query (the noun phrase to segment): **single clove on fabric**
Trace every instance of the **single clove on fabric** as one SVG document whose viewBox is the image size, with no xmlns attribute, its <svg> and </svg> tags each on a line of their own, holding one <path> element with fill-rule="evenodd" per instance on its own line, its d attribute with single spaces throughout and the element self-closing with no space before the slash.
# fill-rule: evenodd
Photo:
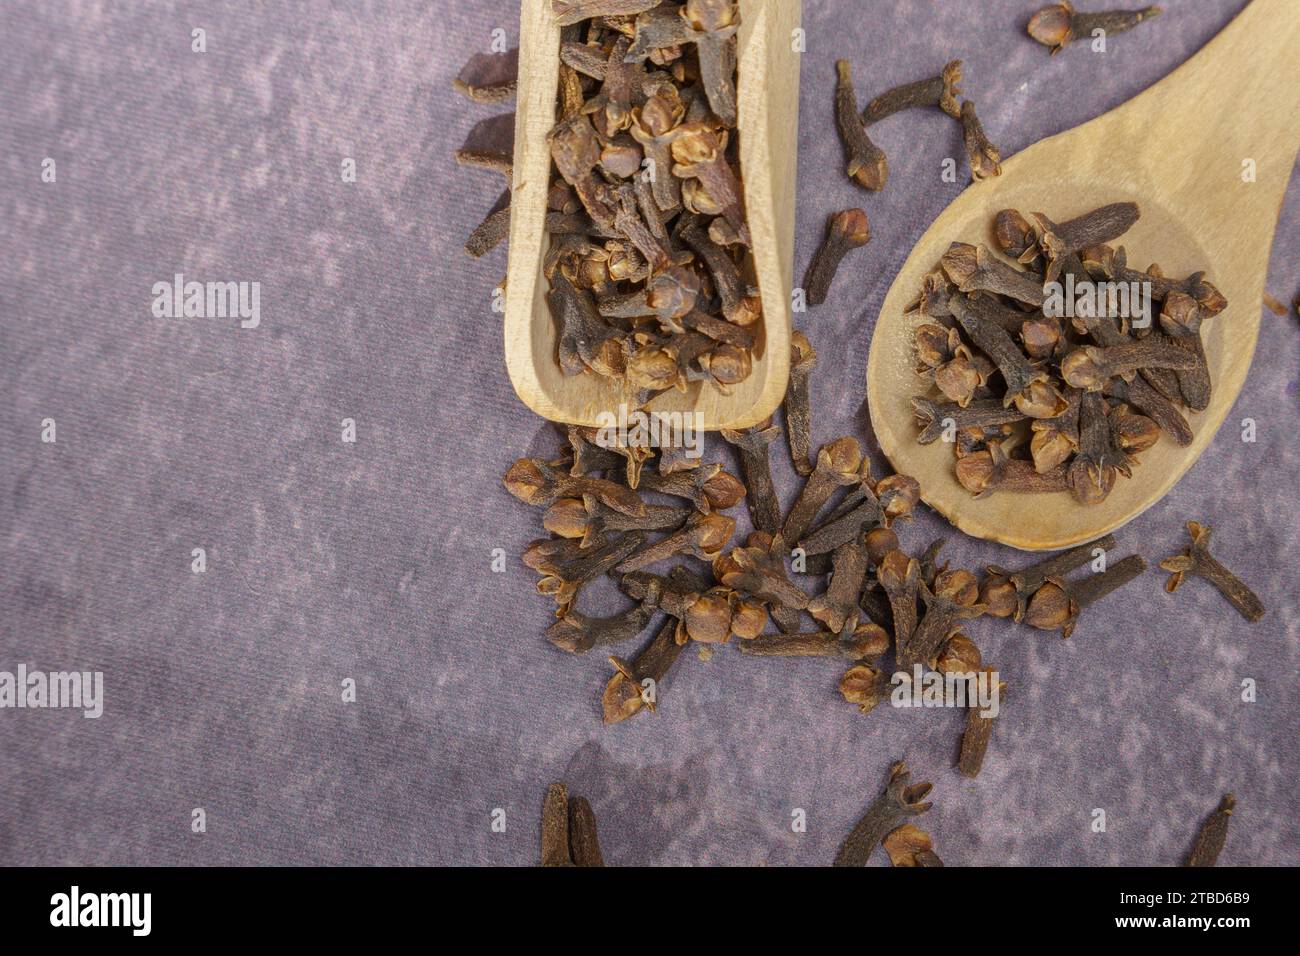
<svg viewBox="0 0 1300 956">
<path fill-rule="evenodd" d="M 1151 6 L 1135 10 L 1114 10 L 1098 12 L 1087 12 L 1077 11 L 1069 0 L 1059 0 L 1034 13 L 1027 24 L 1027 33 L 1036 41 L 1051 48 L 1052 55 L 1057 53 L 1075 39 L 1093 38 L 1098 30 L 1107 35 L 1127 31 L 1141 23 L 1159 16 L 1163 12 L 1161 7 Z"/>
<path fill-rule="evenodd" d="M 977 115 L 974 103 L 968 99 L 961 103 L 960 115 L 963 131 L 963 139 L 973 179 L 977 182 L 1001 174 L 1000 157 L 1000 150 L 990 142 Z"/>
<path fill-rule="evenodd" d="M 933 786 L 928 782 L 909 785 L 910 774 L 903 759 L 892 764 L 885 791 L 875 799 L 863 817 L 859 820 L 841 846 L 834 861 L 834 866 L 864 866 L 871 854 L 886 836 L 906 822 L 908 817 L 917 816 L 927 811 L 933 804 L 924 801 Z"/>
<path fill-rule="evenodd" d="M 831 214 L 828 219 L 825 239 L 813 255 L 804 278 L 804 288 L 807 302 L 810 306 L 823 304 L 843 259 L 851 250 L 864 246 L 871 238 L 870 225 L 865 211 L 860 208 L 851 208 Z"/>
<path fill-rule="evenodd" d="M 838 60 L 836 64 L 837 80 L 834 103 L 836 125 L 843 145 L 847 176 L 865 189 L 876 191 L 883 189 L 888 177 L 888 165 L 885 155 L 869 138 L 859 113 L 852 77 L 851 64 L 846 60 Z"/>
<path fill-rule="evenodd" d="M 963 776 L 974 778 L 979 774 L 987 751 L 993 727 L 997 717 L 984 715 L 977 703 L 968 707 L 967 722 L 961 741 L 957 765 L 957 769 Z M 998 681 L 998 698 L 1000 707 L 1005 695 L 1006 681 Z M 990 669 L 986 669 L 990 681 L 994 672 Z"/>
<path fill-rule="evenodd" d="M 601 867 L 605 866 L 598 839 L 594 812 L 585 797 L 577 796 L 569 798 L 565 784 L 557 782 L 550 785 L 544 800 L 541 822 L 541 867 Z"/>
<path fill-rule="evenodd" d="M 961 110 L 957 98 L 961 93 L 960 84 L 962 80 L 962 60 L 952 60 L 947 63 L 938 75 L 930 78 L 900 85 L 872 99 L 862 113 L 863 125 L 871 125 L 907 108 L 937 107 L 955 119 L 961 119 Z"/>
<path fill-rule="evenodd" d="M 1031 598 L 1024 615 L 1025 624 L 1043 630 L 1061 630 L 1063 639 L 1070 637 L 1084 608 L 1134 579 L 1146 569 L 1148 563 L 1136 553 L 1109 567 L 1104 572 L 1091 574 L 1082 579 L 1071 581 L 1060 579 L 1046 581 Z"/>
<path fill-rule="evenodd" d="M 1250 588 L 1209 553 L 1212 528 L 1208 525 L 1192 521 L 1186 523 L 1191 540 L 1187 549 L 1180 554 L 1164 559 L 1159 566 L 1172 574 L 1165 584 L 1165 590 L 1170 593 L 1175 592 L 1181 584 L 1185 576 L 1190 574 L 1208 581 L 1228 600 L 1247 621 L 1254 623 L 1261 619 L 1267 611 L 1263 603 Z"/>
<path fill-rule="evenodd" d="M 1189 867 L 1212 867 L 1216 865 L 1219 856 L 1225 844 L 1230 821 L 1236 805 L 1235 795 L 1229 793 L 1224 796 L 1216 810 L 1206 819 L 1199 830 L 1192 849 L 1184 866 Z"/>
<path fill-rule="evenodd" d="M 787 440 L 793 464 L 797 473 L 805 477 L 812 473 L 814 466 L 810 457 L 811 435 L 810 376 L 817 363 L 817 353 L 803 331 L 795 330 L 791 336 L 791 362 L 789 382 L 783 403 Z"/>
</svg>

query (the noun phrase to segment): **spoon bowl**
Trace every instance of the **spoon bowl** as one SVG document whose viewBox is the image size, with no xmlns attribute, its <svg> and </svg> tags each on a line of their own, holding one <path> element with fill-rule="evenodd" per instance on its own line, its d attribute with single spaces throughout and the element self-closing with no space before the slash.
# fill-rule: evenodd
<svg viewBox="0 0 1300 956">
<path fill-rule="evenodd" d="M 918 241 L 886 295 L 873 335 L 867 370 L 868 405 L 875 435 L 894 468 L 919 480 L 922 499 L 967 534 L 1028 550 L 1055 550 L 1095 539 L 1127 523 L 1162 498 L 1208 446 L 1241 390 L 1253 356 L 1273 232 L 1300 141 L 1300 75 L 1293 53 L 1300 41 L 1300 5 L 1288 0 L 1256 0 L 1203 49 L 1163 80 L 1111 112 L 1031 146 L 1003 163 L 1001 176 L 973 184 L 951 203 Z M 1164 436 L 1142 456 L 1130 479 L 1121 477 L 1103 503 L 1081 506 L 1066 492 L 1042 494 L 993 493 L 977 500 L 956 481 L 951 443 L 919 444 L 910 399 L 931 389 L 914 371 L 913 334 L 925 319 L 904 314 L 952 241 L 994 246 L 991 231 L 995 214 L 1005 208 L 1044 213 L 1058 223 L 1111 202 L 1136 201 L 1142 218 L 1119 239 L 1135 269 L 1157 262 L 1167 275 L 1179 277 L 1203 270 L 1228 300 L 1228 307 L 1201 327 L 1213 389 L 1208 409 L 1184 413 L 1195 437 L 1183 448 Z"/>
</svg>

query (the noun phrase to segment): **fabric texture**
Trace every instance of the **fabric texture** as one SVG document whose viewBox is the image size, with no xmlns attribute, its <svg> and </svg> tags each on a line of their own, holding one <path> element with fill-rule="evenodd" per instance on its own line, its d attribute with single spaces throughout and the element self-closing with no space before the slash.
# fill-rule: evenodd
<svg viewBox="0 0 1300 956">
<path fill-rule="evenodd" d="M 495 28 L 516 44 L 517 6 L 503 2 L 6 2 L 0 12 L 0 669 L 103 671 L 104 716 L 91 720 L 72 710 L 0 710 L 0 864 L 535 864 L 545 786 L 558 779 L 592 802 L 609 864 L 826 864 L 901 756 L 933 789 L 934 808 L 919 821 L 948 865 L 1176 865 L 1225 791 L 1239 799 L 1223 864 L 1298 863 L 1296 521 L 1298 320 L 1264 312 L 1254 367 L 1214 443 L 1165 499 L 1119 532 L 1118 557 L 1138 551 L 1153 563 L 1185 547 L 1188 518 L 1215 525 L 1215 554 L 1252 584 L 1270 610 L 1250 626 L 1202 581 L 1167 596 L 1157 569 L 1088 612 L 1070 640 L 983 618 L 968 630 L 1010 686 L 981 776 L 967 781 L 952 768 L 965 714 L 950 710 L 858 712 L 836 693 L 842 661 L 748 659 L 726 646 L 705 663 L 688 647 L 654 714 L 603 727 L 598 698 L 611 669 L 602 654 L 563 655 L 542 638 L 554 610 L 517 556 L 541 531 L 540 514 L 509 497 L 499 479 L 514 458 L 559 451 L 559 434 L 518 402 L 507 378 L 491 291 L 505 273 L 505 248 L 471 261 L 460 247 L 503 188 L 488 172 L 457 167 L 451 155 L 477 125 L 514 107 L 473 105 L 450 90 L 468 55 L 488 52 Z M 875 450 L 863 401 L 866 359 L 881 300 L 915 240 L 966 184 L 959 128 L 947 116 L 918 112 L 872 130 L 892 165 L 887 190 L 869 197 L 845 179 L 832 118 L 833 60 L 850 58 L 862 100 L 963 57 L 966 90 L 1003 157 L 1123 103 L 1195 53 L 1245 5 L 1239 0 L 1167 0 L 1162 18 L 1112 40 L 1104 57 L 1079 44 L 1054 57 L 1024 34 L 1031 0 L 844 2 L 805 0 L 795 273 L 801 276 L 831 210 L 863 204 L 874 239 L 849 262 L 826 303 L 800 319 L 823 358 L 812 379 L 815 442 L 851 433 Z M 153 286 L 185 278 L 260 283 L 260 321 L 155 318 Z M 943 534 L 954 567 L 1028 563 L 1020 552 L 962 536 L 925 508 L 902 539 L 914 551 Z M 1274 240 L 1268 290 L 1290 303 L 1300 251 L 1300 195 L 1294 174 Z M 799 488 L 781 442 L 773 447 L 777 487 L 787 505 Z M 957 157 L 963 182 L 938 181 L 944 156 Z M 1241 419 L 1256 420 L 1257 441 L 1241 441 Z M 343 419 L 355 420 L 357 442 L 342 442 Z M 1258 700 L 1242 702 L 1245 679 L 1257 681 Z M 731 455 L 711 436 L 709 457 Z"/>
</svg>

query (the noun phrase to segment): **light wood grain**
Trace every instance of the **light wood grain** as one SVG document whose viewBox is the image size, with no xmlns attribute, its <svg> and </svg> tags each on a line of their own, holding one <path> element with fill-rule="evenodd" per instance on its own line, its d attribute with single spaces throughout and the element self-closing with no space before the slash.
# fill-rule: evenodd
<svg viewBox="0 0 1300 956">
<path fill-rule="evenodd" d="M 867 374 L 869 413 L 879 443 L 895 468 L 918 478 L 923 499 L 965 533 L 1028 550 L 1058 549 L 1093 539 L 1127 523 L 1163 497 L 1209 445 L 1241 390 L 1254 353 L 1272 237 L 1300 139 L 1300 73 L 1295 52 L 1300 48 L 1300 4 L 1292 0 L 1256 0 L 1190 61 L 1126 104 L 1074 129 L 1035 144 L 1004 163 L 1001 177 L 972 185 L 941 214 L 916 245 L 886 296 L 873 336 Z M 903 313 L 952 240 L 990 245 L 992 217 L 1004 207 L 1045 214 L 1059 222 L 1109 202 L 1139 202 L 1142 218 L 1121 240 L 1134 268 L 1156 262 L 1172 277 L 1203 269 L 1228 300 L 1229 307 L 1202 327 L 1213 388 L 1211 405 L 1203 412 L 1186 414 L 1196 438 L 1184 449 L 1165 436 L 1144 454 L 1130 479 L 1119 478 L 1110 496 L 1099 505 L 1079 506 L 1068 493 L 1021 495 L 1001 492 L 976 500 L 956 482 L 951 443 L 919 444 L 909 399 L 927 388 L 914 371 L 913 330 L 920 321 Z M 1083 56 L 1077 70 L 1105 69 L 1105 55 Z M 1257 181 L 1242 180 L 1243 160 L 1255 160 Z M 1161 21 L 1141 28 L 1154 38 Z M 1136 41 L 1137 32 L 1111 42 Z"/>
<path fill-rule="evenodd" d="M 724 397 L 707 383 L 695 382 L 684 392 L 673 390 L 655 398 L 647 409 L 663 412 L 701 411 L 705 429 L 749 427 L 770 415 L 784 396 L 789 374 L 799 67 L 799 55 L 792 50 L 792 31 L 800 24 L 799 0 L 740 0 L 741 27 L 738 33 L 738 129 L 746 214 L 752 238 L 752 265 L 765 313 L 750 377 Z M 505 355 L 510 378 L 519 397 L 538 414 L 559 422 L 594 425 L 600 412 L 614 412 L 631 398 L 611 381 L 594 374 L 563 376 L 557 361 L 557 329 L 544 299 L 548 286 L 541 267 L 550 240 L 543 226 L 551 160 L 545 134 L 554 126 L 559 60 L 559 31 L 544 0 L 526 0 L 521 5 L 519 72 L 505 323 Z"/>
</svg>

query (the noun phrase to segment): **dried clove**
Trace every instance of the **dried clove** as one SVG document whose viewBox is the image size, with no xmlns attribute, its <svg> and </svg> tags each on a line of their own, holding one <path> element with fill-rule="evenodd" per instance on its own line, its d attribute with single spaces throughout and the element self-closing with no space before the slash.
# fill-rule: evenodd
<svg viewBox="0 0 1300 956">
<path fill-rule="evenodd" d="M 917 439 L 920 444 L 928 444 L 939 438 L 948 427 L 958 430 L 1014 423 L 1022 420 L 1026 417 L 1017 409 L 1006 407 L 1003 402 L 994 399 L 973 401 L 963 408 L 955 403 L 941 403 L 922 396 L 915 396 L 911 401 L 917 421 L 924 428 Z"/>
<path fill-rule="evenodd" d="M 1169 338 L 1170 343 L 1187 352 L 1195 360 L 1192 366 L 1175 372 L 1180 394 L 1187 407 L 1194 411 L 1202 411 L 1209 407 L 1211 384 L 1200 331 L 1202 311 L 1196 300 L 1183 292 L 1170 292 L 1165 301 L 1159 319 L 1161 328 Z"/>
<path fill-rule="evenodd" d="M 806 476 L 811 474 L 814 466 L 810 459 L 811 441 L 811 415 L 809 385 L 809 378 L 817 363 L 817 353 L 803 332 L 796 330 L 791 334 L 791 347 L 792 353 L 789 382 L 783 404 L 788 444 L 796 473 Z"/>
<path fill-rule="evenodd" d="M 510 192 L 507 188 L 485 218 L 473 231 L 465 244 L 465 251 L 472 258 L 481 258 L 507 238 L 510 226 Z"/>
<path fill-rule="evenodd" d="M 1006 385 L 1006 393 L 1002 404 L 1010 406 L 1016 399 L 1027 395 L 1030 384 L 1047 380 L 1047 374 L 1033 365 L 1005 330 L 990 322 L 968 306 L 968 299 L 964 296 L 955 296 L 952 301 L 954 315 L 972 342 L 990 358 L 1001 372 Z M 1023 412 L 1027 410 L 1022 400 L 1016 405 Z"/>
<path fill-rule="evenodd" d="M 961 620 L 977 617 L 984 612 L 984 606 L 978 603 L 979 587 L 975 576 L 964 569 L 941 572 L 936 577 L 933 590 L 923 581 L 919 582 L 920 595 L 926 607 L 926 612 L 907 639 L 899 642 L 897 656 L 899 669 L 909 673 L 916 664 L 926 664 L 936 656 L 945 641 Z"/>
<path fill-rule="evenodd" d="M 1080 613 L 1085 607 L 1131 581 L 1146 569 L 1148 563 L 1136 553 L 1109 567 L 1106 571 L 1072 582 L 1061 579 L 1049 580 L 1040 587 L 1030 600 L 1024 615 L 1025 624 L 1043 630 L 1061 630 L 1063 638 L 1068 638 L 1074 630 Z"/>
<path fill-rule="evenodd" d="M 574 796 L 569 802 L 569 837 L 571 858 L 576 867 L 601 867 L 605 865 L 598 839 L 596 818 L 589 802 L 584 796 Z"/>
<path fill-rule="evenodd" d="M 861 448 L 857 440 L 850 435 L 825 444 L 818 453 L 816 465 L 787 516 L 783 529 L 782 536 L 786 542 L 796 542 L 802 539 L 818 513 L 836 488 L 851 484 L 858 480 L 857 473 L 862 460 Z"/>
<path fill-rule="evenodd" d="M 910 774 L 903 759 L 892 765 L 885 792 L 876 798 L 841 846 L 834 862 L 835 866 L 864 866 L 877 845 L 890 833 L 906 822 L 908 817 L 919 815 L 931 808 L 931 803 L 923 801 L 933 787 L 929 782 L 909 785 Z"/>
<path fill-rule="evenodd" d="M 774 539 L 762 532 L 752 533 L 745 546 L 734 548 L 714 561 L 713 569 L 715 577 L 725 585 L 774 605 L 773 612 L 779 607 L 795 611 L 808 607 L 809 595 L 789 580 L 782 562 L 772 551 L 781 540 L 780 536 Z"/>
<path fill-rule="evenodd" d="M 798 542 L 798 546 L 809 556 L 829 553 L 850 542 L 866 528 L 878 526 L 885 519 L 881 504 L 875 493 L 864 480 L 824 522 Z"/>
<path fill-rule="evenodd" d="M 1112 490 L 1118 475 L 1130 476 L 1131 458 L 1118 444 L 1105 401 L 1101 394 L 1089 392 L 1081 397 L 1079 406 L 1078 451 L 1066 469 L 1067 483 L 1075 499 L 1082 504 L 1092 504 L 1104 500 Z"/>
<path fill-rule="evenodd" d="M 1212 528 L 1208 525 L 1190 521 L 1186 526 L 1192 541 L 1184 552 L 1161 561 L 1159 567 L 1172 573 L 1165 586 L 1167 592 L 1172 593 L 1178 589 L 1185 575 L 1190 574 L 1207 580 L 1219 590 L 1248 622 L 1256 622 L 1264 616 L 1266 609 L 1259 597 L 1240 579 L 1209 554 Z"/>
<path fill-rule="evenodd" d="M 961 109 L 956 98 L 962 93 L 959 85 L 962 80 L 962 60 L 952 60 L 945 65 L 939 75 L 927 79 L 901 85 L 892 89 L 870 101 L 862 114 L 863 125 L 870 125 L 905 109 L 921 107 L 937 107 L 956 119 L 961 119 Z"/>
<path fill-rule="evenodd" d="M 1182 348 L 1164 343 L 1147 340 L 1104 348 L 1093 346 L 1083 346 L 1067 354 L 1060 363 L 1062 377 L 1068 385 L 1094 392 L 1101 391 L 1112 377 L 1123 377 L 1127 379 L 1140 369 L 1157 368 L 1184 370 L 1194 368 L 1197 363 L 1195 356 Z"/>
<path fill-rule="evenodd" d="M 839 633 L 846 628 L 851 631 L 856 625 L 859 615 L 858 599 L 866 577 L 868 559 L 865 544 L 861 535 L 855 535 L 852 540 L 839 546 L 834 552 L 832 560 L 832 573 L 829 585 L 825 593 L 814 598 L 808 604 L 807 609 L 813 618 L 821 622 L 833 632 Z"/>
<path fill-rule="evenodd" d="M 635 571 L 679 554 L 686 554 L 710 561 L 717 557 L 730 539 L 735 527 L 735 518 L 717 513 L 697 513 L 681 529 L 654 543 L 647 543 L 615 566 L 614 570 L 620 573 Z"/>
<path fill-rule="evenodd" d="M 1162 7 L 1151 6 L 1136 10 L 1116 10 L 1092 13 L 1076 11 L 1068 0 L 1058 0 L 1058 2 L 1042 8 L 1033 15 L 1027 25 L 1028 34 L 1036 41 L 1051 48 L 1052 55 L 1057 53 L 1075 39 L 1093 37 L 1098 30 L 1106 35 L 1127 31 L 1141 23 L 1160 15 Z"/>
<path fill-rule="evenodd" d="M 1030 493 L 1048 493 L 1068 490 L 1066 466 L 1058 466 L 1045 472 L 1038 472 L 1032 462 L 1009 458 L 999 444 L 992 444 L 988 449 L 975 452 L 958 460 L 956 464 L 956 478 L 961 485 L 978 498 L 999 491 Z"/>
<path fill-rule="evenodd" d="M 826 237 L 814 254 L 804 278 L 804 287 L 808 305 L 820 305 L 824 302 L 843 258 L 853 249 L 865 245 L 871 238 L 870 226 L 865 211 L 859 208 L 851 208 L 832 214 L 828 219 Z"/>
<path fill-rule="evenodd" d="M 661 0 L 551 0 L 551 6 L 557 25 L 564 26 L 576 24 L 583 20 L 600 17 L 613 17 L 637 14 L 657 6 Z"/>
<path fill-rule="evenodd" d="M 569 840 L 569 818 L 567 789 L 564 784 L 556 782 L 550 785 L 544 800 L 541 822 L 541 867 L 561 867 L 573 865 Z"/>
<path fill-rule="evenodd" d="M 967 724 L 962 737 L 957 765 L 959 772 L 966 777 L 973 778 L 979 774 L 986 754 L 996 716 L 985 716 L 977 705 L 968 707 Z M 998 681 L 998 698 L 1000 702 L 1004 696 L 1006 685 L 1004 681 Z M 985 669 L 991 681 L 995 672 L 990 669 Z"/>
<path fill-rule="evenodd" d="M 613 645 L 634 638 L 644 630 L 654 611 L 653 601 L 646 601 L 621 614 L 604 617 L 591 617 L 571 609 L 547 629 L 546 638 L 559 649 L 575 654 L 584 653 L 597 646 Z"/>
<path fill-rule="evenodd" d="M 504 484 L 511 494 L 528 504 L 549 506 L 561 498 L 578 498 L 589 495 L 615 511 L 634 517 L 643 517 L 646 513 L 646 505 L 632 489 L 604 479 L 564 474 L 552 465 L 539 459 L 524 458 L 516 461 L 504 476 Z"/>
<path fill-rule="evenodd" d="M 879 191 L 885 186 L 888 176 L 888 165 L 885 155 L 869 138 L 859 114 L 852 78 L 850 62 L 839 59 L 836 63 L 837 79 L 834 104 L 836 124 L 843 145 L 847 175 L 860 186 L 873 191 Z"/>
<path fill-rule="evenodd" d="M 1230 793 L 1224 796 L 1216 810 L 1203 823 L 1198 833 L 1192 850 L 1185 864 L 1188 867 L 1211 867 L 1215 865 L 1226 842 L 1227 832 L 1236 801 L 1234 795 Z"/>
<path fill-rule="evenodd" d="M 882 843 L 891 860 L 891 864 L 896 867 L 942 867 L 943 863 L 933 850 L 932 839 L 928 833 L 911 824 L 905 824 L 887 835 Z"/>
<path fill-rule="evenodd" d="M 1125 233 L 1141 217 L 1138 205 L 1132 202 L 1122 202 L 1106 205 L 1059 225 L 1040 213 L 1032 213 L 1037 244 L 1047 258 L 1046 282 L 1056 281 L 1067 257 L 1088 247 L 1107 243 Z"/>
<path fill-rule="evenodd" d="M 917 626 L 918 609 L 917 603 L 920 586 L 920 566 L 918 561 L 896 549 L 885 554 L 878 567 L 877 578 L 888 597 L 892 615 L 896 653 L 901 653 L 908 644 Z"/>
<path fill-rule="evenodd" d="M 676 621 L 669 620 L 630 664 L 614 656 L 609 659 L 617 671 L 609 680 L 602 695 L 603 721 L 608 724 L 624 721 L 644 708 L 655 711 L 664 680 L 676 661 L 684 645 L 675 640 Z"/>
<path fill-rule="evenodd" d="M 741 653 L 759 656 L 844 657 L 856 660 L 882 657 L 888 649 L 889 635 L 879 626 L 870 622 L 861 622 L 854 629 L 842 631 L 822 631 L 786 634 L 764 635 L 739 643 Z"/>
<path fill-rule="evenodd" d="M 961 292 L 981 291 L 1001 294 L 1039 309 L 1047 300 L 1041 284 L 1037 278 L 1016 269 L 997 258 L 983 245 L 977 246 L 954 242 L 941 259 L 941 268 Z"/>
<path fill-rule="evenodd" d="M 968 99 L 961 103 L 960 116 L 963 129 L 963 139 L 973 179 L 977 181 L 1001 175 L 1000 154 L 998 148 L 991 144 L 977 116 L 974 103 Z"/>
<path fill-rule="evenodd" d="M 1108 551 L 1117 543 L 1112 533 L 1098 539 L 1055 554 L 1018 571 L 1009 571 L 994 565 L 987 566 L 990 577 L 981 585 L 981 601 L 986 605 L 987 613 L 1000 617 L 1014 616 L 1014 621 L 1021 622 L 1028 601 L 1039 588 L 1050 579 L 1057 579 L 1095 559 L 1097 550 Z"/>
<path fill-rule="evenodd" d="M 769 447 L 779 434 L 770 417 L 762 423 L 746 431 L 722 430 L 722 437 L 737 448 L 740 456 L 741 471 L 747 491 L 746 497 L 754 528 L 774 535 L 779 530 L 781 522 L 779 501 L 776 496 L 770 469 Z"/>
<path fill-rule="evenodd" d="M 890 679 L 886 671 L 865 663 L 859 663 L 849 668 L 842 677 L 839 684 L 839 691 L 846 701 L 857 705 L 861 713 L 866 714 L 871 712 L 875 707 L 889 696 Z"/>
</svg>

